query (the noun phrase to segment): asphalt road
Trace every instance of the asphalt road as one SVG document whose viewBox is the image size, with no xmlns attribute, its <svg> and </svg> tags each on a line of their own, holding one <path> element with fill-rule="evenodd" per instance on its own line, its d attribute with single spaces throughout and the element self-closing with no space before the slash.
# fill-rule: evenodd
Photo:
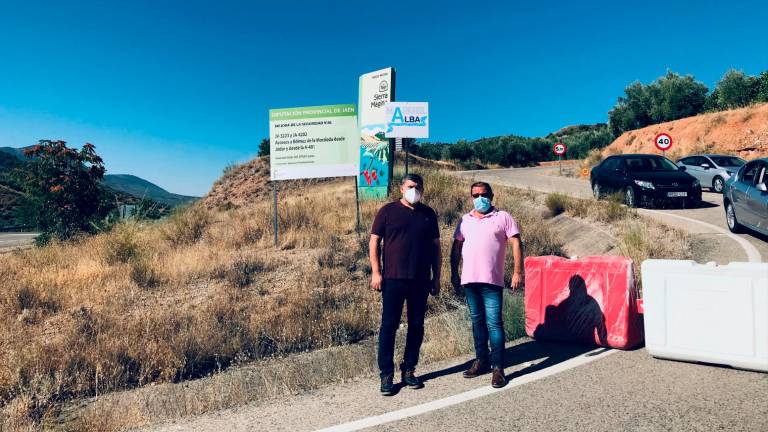
<svg viewBox="0 0 768 432">
<path fill-rule="evenodd" d="M 506 372 L 511 380 L 508 387 L 499 392 L 490 392 L 489 375 L 470 380 L 462 378 L 461 371 L 467 367 L 468 356 L 423 367 L 418 371 L 425 380 L 425 388 L 417 390 L 401 389 L 393 398 L 378 395 L 378 378 L 368 378 L 328 387 L 309 393 L 218 412 L 143 429 L 149 431 L 312 431 L 326 428 L 330 431 L 516 431 L 521 430 L 562 431 L 578 430 L 597 431 L 702 431 L 723 430 L 768 431 L 768 374 L 654 359 L 643 349 L 632 351 L 615 351 L 521 339 L 509 344 L 506 353 Z M 562 370 L 553 370 L 576 360 L 588 359 L 596 354 L 595 361 Z"/>
<path fill-rule="evenodd" d="M 36 237 L 37 233 L 0 233 L 0 251 L 7 250 L 30 245 L 34 242 L 34 238 Z"/>
<path fill-rule="evenodd" d="M 640 209 L 642 213 L 676 228 L 682 229 L 692 234 L 695 239 L 704 240 L 694 244 L 694 247 L 706 247 L 707 250 L 701 250 L 696 253 L 697 259 L 703 261 L 715 261 L 723 265 L 733 261 L 768 261 L 768 238 L 757 233 L 733 234 L 729 232 L 726 224 L 722 202 L 722 195 L 705 191 L 701 208 L 693 209 L 668 208 L 662 209 Z M 491 183 L 530 189 L 545 192 L 557 192 L 576 197 L 587 198 L 592 197 L 589 181 L 555 175 L 558 168 L 538 168 L 526 168 L 460 172 L 456 174 L 469 179 L 474 179 Z M 741 243 L 734 238 L 743 239 Z"/>
</svg>

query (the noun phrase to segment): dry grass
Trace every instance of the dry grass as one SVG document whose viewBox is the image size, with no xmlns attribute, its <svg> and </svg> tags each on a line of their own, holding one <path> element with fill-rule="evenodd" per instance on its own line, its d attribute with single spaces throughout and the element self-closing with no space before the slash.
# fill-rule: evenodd
<svg viewBox="0 0 768 432">
<path fill-rule="evenodd" d="M 706 142 L 699 136 L 694 143 L 686 148 L 681 148 L 675 147 L 666 153 L 666 157 L 674 161 L 677 161 L 682 158 L 693 155 L 698 155 L 722 152 L 714 142 Z"/>
<path fill-rule="evenodd" d="M 272 248 L 272 210 L 269 202 L 218 212 L 197 205 L 178 211 L 164 221 L 153 223 L 127 222 L 106 233 L 67 244 L 60 243 L 0 256 L 0 420 L 0 430 L 35 429 L 58 422 L 61 408 L 70 402 L 158 383 L 176 383 L 209 376 L 239 364 L 290 364 L 291 354 L 357 344 L 376 334 L 381 298 L 369 290 L 366 235 L 356 236 L 354 206 L 337 204 L 355 202 L 352 185 L 318 184 L 313 193 L 288 195 L 281 200 L 279 212 L 280 247 Z M 443 296 L 430 302 L 429 317 L 440 324 L 429 336 L 424 355 L 426 361 L 449 357 L 470 350 L 467 322 L 453 318 L 461 308 L 450 292 L 447 267 L 443 272 Z M 436 172 L 427 172 L 426 201 L 438 211 L 446 252 L 456 220 L 468 209 L 467 191 L 452 177 Z M 497 190 L 498 198 L 528 230 L 523 232 L 527 254 L 561 253 L 559 239 L 538 222 L 539 217 L 516 204 L 531 197 L 527 191 Z M 111 430 L 131 423 L 98 413 L 70 419 L 75 430 Z M 363 233 L 367 230 L 381 202 L 365 202 L 361 207 Z M 348 378 L 345 371 L 331 362 L 315 366 L 330 369 L 318 382 Z M 260 386 L 291 391 L 301 388 L 277 381 L 281 373 L 273 372 Z M 123 415 L 140 422 L 139 408 L 127 406 Z M 200 410 L 216 407 L 212 398 L 200 403 Z"/>
<path fill-rule="evenodd" d="M 635 272 L 636 280 L 640 281 L 639 264 L 646 259 L 658 258 L 671 259 L 693 259 L 690 236 L 685 232 L 671 228 L 664 224 L 641 216 L 634 210 L 623 204 L 624 198 L 622 194 L 614 194 L 600 201 L 570 197 L 557 194 L 549 194 L 546 199 L 547 207 L 558 209 L 562 209 L 567 215 L 606 225 L 606 229 L 612 232 L 619 241 L 619 248 L 622 254 L 632 259 L 635 264 Z"/>
</svg>

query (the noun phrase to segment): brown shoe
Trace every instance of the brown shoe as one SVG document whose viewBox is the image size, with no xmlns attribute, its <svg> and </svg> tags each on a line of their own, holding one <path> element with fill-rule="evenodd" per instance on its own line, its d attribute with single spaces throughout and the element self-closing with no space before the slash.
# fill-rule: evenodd
<svg viewBox="0 0 768 432">
<path fill-rule="evenodd" d="M 493 368 L 492 375 L 491 384 L 493 388 L 500 388 L 504 387 L 507 383 L 503 369 L 499 368 Z"/>
<path fill-rule="evenodd" d="M 470 368 L 463 372 L 463 378 L 474 378 L 489 372 L 490 368 L 488 364 L 476 358 L 473 362 Z"/>
</svg>

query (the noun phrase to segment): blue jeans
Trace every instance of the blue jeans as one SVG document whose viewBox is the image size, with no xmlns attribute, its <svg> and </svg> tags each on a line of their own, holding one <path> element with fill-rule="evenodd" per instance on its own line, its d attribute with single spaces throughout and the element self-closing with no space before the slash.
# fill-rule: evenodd
<svg viewBox="0 0 768 432">
<path fill-rule="evenodd" d="M 477 359 L 486 362 L 490 361 L 490 366 L 503 368 L 504 362 L 505 337 L 502 314 L 502 304 L 503 287 L 482 283 L 471 283 L 464 286 L 472 324 L 475 349 Z M 490 338 L 490 352 L 488 346 Z"/>
</svg>

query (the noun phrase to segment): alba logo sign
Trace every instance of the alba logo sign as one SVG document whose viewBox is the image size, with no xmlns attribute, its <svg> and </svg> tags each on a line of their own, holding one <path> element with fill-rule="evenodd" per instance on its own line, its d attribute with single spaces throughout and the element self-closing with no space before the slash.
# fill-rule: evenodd
<svg viewBox="0 0 768 432">
<path fill-rule="evenodd" d="M 389 102 L 385 106 L 387 122 L 385 132 L 385 138 L 429 138 L 428 115 L 428 102 Z"/>
</svg>

